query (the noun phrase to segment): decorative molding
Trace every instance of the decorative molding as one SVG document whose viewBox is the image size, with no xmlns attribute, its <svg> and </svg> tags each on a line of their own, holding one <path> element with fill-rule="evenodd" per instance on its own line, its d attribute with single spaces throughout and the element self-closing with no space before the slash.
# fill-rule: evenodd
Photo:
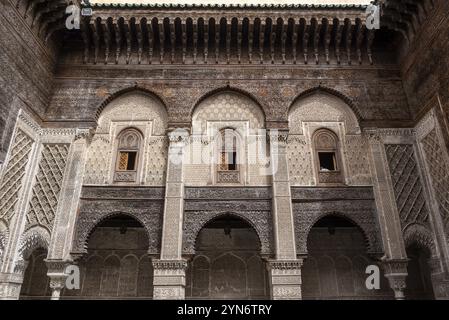
<svg viewBox="0 0 449 320">
<path fill-rule="evenodd" d="M 436 128 L 433 128 L 427 136 L 422 139 L 421 143 L 427 162 L 427 166 L 430 177 L 442 220 L 444 229 L 447 235 L 449 235 L 449 159 L 444 151 Z"/>
</svg>

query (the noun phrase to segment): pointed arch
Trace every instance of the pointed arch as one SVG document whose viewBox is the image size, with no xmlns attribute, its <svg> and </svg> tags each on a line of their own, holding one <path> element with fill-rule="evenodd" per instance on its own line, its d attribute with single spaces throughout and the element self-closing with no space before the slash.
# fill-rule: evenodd
<svg viewBox="0 0 449 320">
<path fill-rule="evenodd" d="M 252 94 L 246 91 L 236 87 L 227 86 L 223 86 L 212 90 L 201 96 L 195 103 L 192 108 L 190 115 L 192 120 L 196 111 L 197 113 L 197 108 L 204 102 L 209 99 L 215 96 L 228 93 L 239 95 L 244 98 L 249 100 L 255 104 L 259 107 L 261 112 L 262 112 L 264 121 L 266 121 L 266 107 L 260 103 L 260 101 Z"/>
<path fill-rule="evenodd" d="M 325 86 L 320 85 L 320 86 L 310 88 L 305 90 L 295 97 L 293 101 L 290 106 L 290 108 L 299 100 L 317 93 L 326 93 L 334 96 L 342 100 L 349 106 L 356 116 L 359 121 L 363 120 L 362 119 L 362 114 L 357 104 L 350 98 L 346 95 L 339 91 Z"/>
<path fill-rule="evenodd" d="M 97 106 L 95 114 L 95 119 L 98 123 L 99 118 L 101 114 L 108 105 L 114 100 L 126 94 L 132 93 L 136 93 L 145 94 L 153 97 L 157 99 L 164 107 L 167 112 L 167 104 L 160 95 L 153 91 L 143 87 L 136 85 L 135 86 L 124 88 L 114 92 L 105 99 Z"/>
<path fill-rule="evenodd" d="M 90 238 L 95 229 L 104 222 L 114 217 L 121 216 L 125 216 L 133 219 L 140 224 L 145 231 L 146 237 L 147 235 L 148 240 L 151 239 L 149 230 L 146 224 L 137 216 L 131 213 L 121 212 L 111 212 L 100 217 L 89 223 L 86 227 L 85 233 L 79 238 L 78 242 L 85 253 L 87 249 Z"/>
<path fill-rule="evenodd" d="M 345 122 L 347 133 L 359 133 L 360 129 L 359 124 L 362 119 L 361 113 L 359 109 L 352 100 L 340 92 L 330 88 L 319 86 L 304 91 L 296 97 L 290 105 L 288 114 L 290 130 L 294 133 L 301 133 L 300 129 L 295 127 L 303 121 L 311 121 L 315 122 L 330 121 L 338 121 Z"/>
<path fill-rule="evenodd" d="M 227 212 L 225 213 L 218 213 L 212 216 L 208 219 L 197 225 L 195 232 L 195 237 L 194 235 L 195 242 L 194 246 L 196 249 L 198 237 L 201 230 L 205 228 L 210 224 L 217 220 L 217 219 L 229 217 L 230 218 L 235 218 L 242 221 L 243 222 L 253 229 L 257 236 L 259 248 L 263 249 L 263 243 L 261 239 L 260 232 L 260 230 L 258 230 L 257 226 L 252 223 L 248 218 L 240 214 L 232 212 L 232 213 Z"/>
<path fill-rule="evenodd" d="M 193 132 L 196 133 L 201 129 L 201 133 L 205 134 L 207 121 L 219 121 L 224 126 L 228 126 L 227 122 L 240 121 L 245 120 L 250 122 L 250 128 L 255 129 L 264 128 L 266 121 L 266 115 L 265 111 L 259 102 L 253 97 L 247 93 L 240 90 L 226 88 L 210 92 L 198 100 L 191 112 L 192 126 Z M 200 124 L 199 128 L 194 124 Z M 215 129 L 221 129 L 221 127 Z"/>
<path fill-rule="evenodd" d="M 370 235 L 369 231 L 363 226 L 363 221 L 359 221 L 348 215 L 341 212 L 326 212 L 318 216 L 307 226 L 306 235 L 307 233 L 306 242 L 306 246 L 307 248 L 307 243 L 310 233 L 312 229 L 318 222 L 324 218 L 331 217 L 335 217 L 340 218 L 347 221 L 356 227 L 362 234 L 367 252 L 372 252 L 375 247 L 374 240 Z"/>
<path fill-rule="evenodd" d="M 47 250 L 49 246 L 50 242 L 50 235 L 48 231 L 44 228 L 40 226 L 35 226 L 26 231 L 21 237 L 19 248 L 19 260 L 27 260 L 34 250 L 39 248 Z"/>
</svg>

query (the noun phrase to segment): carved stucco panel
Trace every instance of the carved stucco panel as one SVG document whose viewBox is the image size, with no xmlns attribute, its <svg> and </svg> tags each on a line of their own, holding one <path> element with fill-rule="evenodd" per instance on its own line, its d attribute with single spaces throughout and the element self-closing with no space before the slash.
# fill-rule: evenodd
<svg viewBox="0 0 449 320">
<path fill-rule="evenodd" d="M 184 217 L 183 240 L 183 254 L 195 254 L 195 243 L 198 235 L 202 228 L 209 222 L 216 218 L 227 214 L 231 214 L 241 218 L 252 226 L 258 235 L 261 246 L 261 254 L 267 255 L 272 253 L 272 242 L 273 236 L 271 212 L 267 211 L 199 211 L 186 211 Z"/>
<path fill-rule="evenodd" d="M 15 213 L 17 203 L 19 199 L 19 194 L 23 183 L 23 179 L 33 143 L 33 139 L 28 136 L 25 132 L 20 129 L 17 129 L 8 162 L 4 170 L 4 174 L 1 181 L 0 188 L 0 218 L 8 224 Z"/>
<path fill-rule="evenodd" d="M 29 208 L 26 217 L 26 230 L 35 225 L 39 225 L 45 228 L 51 233 L 59 200 L 59 196 L 62 186 L 70 145 L 68 144 L 45 144 L 43 147 L 41 160 L 40 160 L 37 174 L 35 178 L 35 183 L 32 190 L 32 195 L 29 204 Z"/>
<path fill-rule="evenodd" d="M 108 218 L 118 214 L 123 214 L 131 216 L 141 223 L 147 232 L 149 240 L 148 253 L 158 253 L 160 250 L 160 239 L 162 231 L 162 224 L 163 201 L 152 201 L 146 204 L 144 201 L 122 200 L 95 200 L 93 201 L 82 201 L 78 218 L 76 223 L 74 240 L 72 252 L 79 253 L 85 253 L 87 249 L 88 241 L 90 235 L 98 224 Z"/>
<path fill-rule="evenodd" d="M 379 254 L 383 252 L 382 243 L 380 237 L 380 231 L 377 220 L 375 207 L 373 199 L 372 200 L 334 201 L 303 203 L 293 203 L 293 208 L 295 225 L 297 252 L 299 254 L 307 254 L 307 239 L 311 229 L 316 222 L 322 218 L 329 215 L 334 215 L 343 217 L 352 221 L 361 229 L 367 241 L 367 247 L 368 253 L 375 254 Z"/>
</svg>

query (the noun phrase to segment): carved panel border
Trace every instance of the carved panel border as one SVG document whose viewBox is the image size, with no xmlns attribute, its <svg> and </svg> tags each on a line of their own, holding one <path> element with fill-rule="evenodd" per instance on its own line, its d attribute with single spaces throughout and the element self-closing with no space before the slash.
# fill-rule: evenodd
<svg viewBox="0 0 449 320">
<path fill-rule="evenodd" d="M 332 215 L 342 217 L 351 221 L 360 228 L 366 240 L 367 250 L 369 254 L 378 256 L 383 253 L 383 250 L 380 231 L 376 215 L 376 210 L 372 188 L 362 187 L 364 188 L 292 188 L 293 206 L 297 252 L 299 254 L 307 254 L 307 240 L 311 229 L 315 223 L 323 217 Z"/>
<path fill-rule="evenodd" d="M 72 250 L 72 254 L 86 254 L 89 237 L 97 225 L 108 218 L 121 214 L 130 216 L 140 222 L 147 232 L 149 242 L 148 251 L 149 254 L 156 254 L 160 252 L 160 245 L 162 230 L 162 222 L 164 201 L 163 196 L 164 192 L 164 188 L 146 187 L 147 188 L 133 187 L 88 187 L 84 186 L 82 192 L 79 213 L 75 228 L 75 233 Z"/>
<path fill-rule="evenodd" d="M 262 255 L 269 255 L 273 253 L 272 245 L 273 239 L 272 220 L 271 211 L 242 211 L 238 210 L 220 211 L 214 211 L 201 210 L 197 211 L 185 211 L 183 233 L 183 254 L 195 254 L 195 245 L 197 237 L 202 228 L 209 222 L 218 217 L 228 215 L 235 216 L 242 219 L 252 226 L 259 238 L 260 242 L 260 250 Z"/>
</svg>

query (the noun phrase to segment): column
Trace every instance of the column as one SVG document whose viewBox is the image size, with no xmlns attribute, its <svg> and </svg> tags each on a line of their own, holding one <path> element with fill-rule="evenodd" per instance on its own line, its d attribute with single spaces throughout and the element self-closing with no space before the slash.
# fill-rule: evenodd
<svg viewBox="0 0 449 320">
<path fill-rule="evenodd" d="M 50 286 L 52 290 L 52 299 L 57 300 L 65 284 L 65 280 L 67 276 L 64 272 L 67 265 L 73 262 L 70 253 L 72 246 L 74 230 L 81 191 L 83 182 L 84 172 L 88 149 L 93 133 L 91 129 L 77 129 L 73 141 L 71 145 L 63 184 L 56 213 L 55 223 L 50 241 L 47 263 L 48 269 L 47 275 L 50 277 Z"/>
<path fill-rule="evenodd" d="M 154 299 L 184 299 L 185 295 L 185 271 L 187 267 L 187 263 L 182 257 L 182 245 L 184 194 L 183 167 L 184 149 L 189 137 L 189 131 L 182 129 L 177 129 L 172 131 L 168 134 L 169 140 L 169 146 L 167 162 L 167 172 L 162 237 L 161 252 L 160 259 L 153 259 L 154 277 Z"/>
<path fill-rule="evenodd" d="M 47 271 L 47 275 L 50 279 L 51 300 L 59 300 L 60 298 L 61 291 L 64 289 L 66 280 L 68 276 L 65 272 L 66 268 L 70 262 L 68 261 L 46 259 Z"/>
<path fill-rule="evenodd" d="M 273 193 L 272 206 L 274 232 L 275 254 L 275 260 L 268 261 L 268 266 L 271 288 L 271 299 L 301 299 L 301 272 L 302 260 L 298 260 L 296 256 L 296 246 L 290 186 L 288 165 L 286 152 L 287 144 L 288 131 L 272 129 L 269 131 L 270 143 L 270 156 L 272 180 L 272 189 Z"/>
<path fill-rule="evenodd" d="M 377 211 L 385 255 L 382 259 L 382 264 L 384 269 L 385 275 L 388 278 L 391 289 L 395 292 L 395 298 L 399 300 L 404 299 L 405 281 L 407 274 L 407 257 L 404 242 L 402 236 L 399 214 L 396 204 L 394 191 L 388 167 L 384 144 L 381 136 L 376 128 L 371 128 L 364 131 L 368 138 L 369 144 L 369 155 L 370 167 L 372 172 L 374 193 Z"/>
</svg>

